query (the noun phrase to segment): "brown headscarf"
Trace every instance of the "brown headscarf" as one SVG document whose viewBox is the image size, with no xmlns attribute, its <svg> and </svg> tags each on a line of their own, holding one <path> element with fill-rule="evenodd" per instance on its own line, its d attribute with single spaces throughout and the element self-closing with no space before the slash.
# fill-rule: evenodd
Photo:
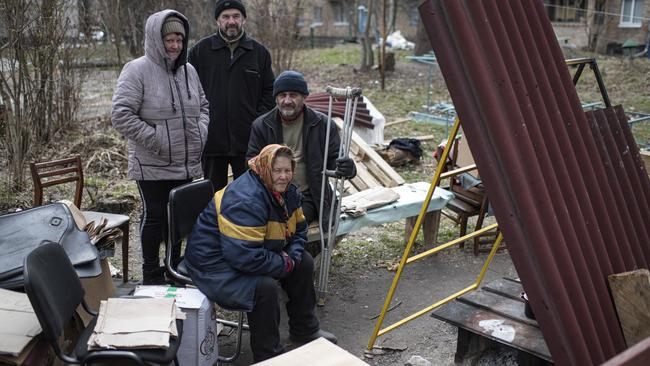
<svg viewBox="0 0 650 366">
<path fill-rule="evenodd" d="M 276 144 L 271 144 L 264 147 L 259 154 L 248 161 L 248 167 L 261 178 L 265 186 L 273 193 L 273 186 L 272 175 L 273 163 L 278 153 L 285 152 L 292 156 L 293 156 L 293 151 L 287 146 Z M 292 172 L 295 168 L 295 161 L 291 158 L 292 166 Z"/>
</svg>

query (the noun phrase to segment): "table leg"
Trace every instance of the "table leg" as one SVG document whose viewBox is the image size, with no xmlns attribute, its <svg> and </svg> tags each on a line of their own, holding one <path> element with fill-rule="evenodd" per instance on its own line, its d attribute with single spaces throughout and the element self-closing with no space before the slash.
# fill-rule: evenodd
<svg viewBox="0 0 650 366">
<path fill-rule="evenodd" d="M 437 238 L 439 226 L 441 211 L 439 210 L 426 213 L 422 225 L 422 230 L 424 237 L 425 244 L 428 246 L 432 246 L 437 244 Z M 406 218 L 405 225 L 405 231 L 404 240 L 407 244 L 414 227 L 417 220 L 417 216 L 416 216 Z"/>
<path fill-rule="evenodd" d="M 129 229 L 130 221 L 126 221 L 120 228 L 122 232 L 122 262 L 123 282 L 125 283 L 129 281 L 128 273 L 129 267 L 128 259 L 129 255 L 129 233 L 130 233 Z"/>
</svg>

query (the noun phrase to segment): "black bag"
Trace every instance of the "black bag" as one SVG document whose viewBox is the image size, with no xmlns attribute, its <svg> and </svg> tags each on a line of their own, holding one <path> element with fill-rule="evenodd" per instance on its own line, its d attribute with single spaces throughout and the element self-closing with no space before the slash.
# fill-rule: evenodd
<svg viewBox="0 0 650 366">
<path fill-rule="evenodd" d="M 77 228 L 70 210 L 65 204 L 55 203 L 26 210 L 0 216 L 0 288 L 15 289 L 23 286 L 23 263 L 27 255 L 35 248 L 49 242 L 55 242 L 62 245 L 80 277 L 93 277 L 101 274 L 101 269 L 96 248 L 91 243 L 87 233 Z"/>
<path fill-rule="evenodd" d="M 398 138 L 392 140 L 389 145 L 389 148 L 395 148 L 407 151 L 411 153 L 415 158 L 419 160 L 423 153 L 421 146 L 421 141 L 416 139 L 410 138 Z"/>
</svg>

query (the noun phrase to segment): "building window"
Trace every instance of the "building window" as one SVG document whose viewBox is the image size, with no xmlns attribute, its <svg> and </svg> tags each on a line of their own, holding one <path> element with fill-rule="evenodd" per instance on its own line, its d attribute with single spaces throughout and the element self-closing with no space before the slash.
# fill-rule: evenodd
<svg viewBox="0 0 650 366">
<path fill-rule="evenodd" d="M 587 1 L 581 0 L 544 0 L 544 4 L 547 10 L 549 18 L 552 22 L 576 23 L 583 22 L 585 19 Z"/>
<path fill-rule="evenodd" d="M 335 23 L 343 23 L 347 24 L 347 18 L 344 7 L 343 3 L 340 1 L 332 1 L 330 2 L 331 6 L 334 24 Z"/>
<path fill-rule="evenodd" d="M 619 26 L 622 27 L 642 27 L 643 14 L 645 6 L 644 5 L 644 0 L 621 0 L 621 14 Z"/>
<path fill-rule="evenodd" d="M 409 24 L 412 26 L 418 26 L 418 25 L 420 21 L 420 16 L 419 11 L 417 7 L 413 7 L 410 9 L 409 16 Z"/>
<path fill-rule="evenodd" d="M 322 7 L 315 6 L 313 9 L 313 18 L 312 25 L 321 25 L 323 20 L 322 19 Z"/>
</svg>

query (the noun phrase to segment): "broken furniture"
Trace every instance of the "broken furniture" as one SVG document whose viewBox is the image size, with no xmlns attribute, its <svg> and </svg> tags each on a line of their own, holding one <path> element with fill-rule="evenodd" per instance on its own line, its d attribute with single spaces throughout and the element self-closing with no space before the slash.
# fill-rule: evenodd
<svg viewBox="0 0 650 366">
<path fill-rule="evenodd" d="M 518 365 L 537 365 L 552 364 L 553 361 L 537 321 L 526 316 L 525 311 L 525 303 L 521 296 L 523 289 L 520 281 L 516 279 L 504 278 L 487 284 L 475 291 L 464 295 L 432 312 L 431 316 L 437 319 L 458 327 L 458 336 L 455 363 L 471 362 L 474 357 L 478 356 L 494 342 L 517 350 Z"/>
<path fill-rule="evenodd" d="M 23 272 L 25 258 L 34 249 L 46 243 L 53 242 L 61 246 L 68 255 L 75 269 L 80 277 L 94 277 L 100 275 L 101 269 L 97 249 L 91 243 L 87 233 L 76 226 L 73 216 L 68 207 L 62 203 L 55 203 L 41 206 L 0 216 L 0 288 L 11 289 L 22 289 L 24 282 Z"/>
<path fill-rule="evenodd" d="M 202 179 L 184 184 L 171 190 L 169 194 L 168 209 L 168 236 L 165 245 L 165 267 L 170 276 L 185 285 L 195 286 L 188 273 L 184 260 L 180 262 L 176 268 L 172 264 L 172 256 L 173 246 L 182 244 L 191 232 L 198 217 L 215 195 L 210 180 Z M 226 308 L 219 304 L 225 310 L 238 312 L 238 321 L 236 322 L 218 319 L 218 322 L 237 329 L 237 339 L 234 353 L 230 356 L 217 355 L 217 362 L 230 363 L 235 361 L 239 355 L 241 348 L 242 331 L 249 327 L 243 323 L 244 311 Z"/>
<path fill-rule="evenodd" d="M 73 202 L 77 208 L 81 209 L 84 181 L 81 159 L 79 155 L 75 155 L 74 157 L 38 163 L 30 162 L 30 169 L 34 187 L 34 206 L 40 206 L 43 202 L 43 189 L 47 187 L 73 182 L 75 183 L 75 194 Z M 98 224 L 102 218 L 108 219 L 106 229 L 119 228 L 122 232 L 122 262 L 123 282 L 128 282 L 128 278 L 129 234 L 130 217 L 126 215 L 92 211 L 82 211 L 83 215 L 87 222 L 93 221 Z"/>
<path fill-rule="evenodd" d="M 448 156 L 443 166 L 443 172 L 441 179 L 447 178 L 449 182 L 445 188 L 451 190 L 455 197 L 446 206 L 442 213 L 460 227 L 459 237 L 466 236 L 469 218 L 477 216 L 474 231 L 481 229 L 488 214 L 489 201 L 481 180 L 469 172 L 478 172 L 467 143 L 458 135 L 453 138 Z M 491 246 L 499 232 L 495 230 L 473 237 L 473 250 L 475 257 L 481 252 L 489 252 Z M 439 158 L 444 150 L 448 140 L 444 140 L 438 147 L 434 157 Z M 464 248 L 464 243 L 461 243 L 460 248 Z"/>
<path fill-rule="evenodd" d="M 25 290 L 36 315 L 43 330 L 43 337 L 50 345 L 59 359 L 66 363 L 81 364 L 121 360 L 128 360 L 143 366 L 145 362 L 167 364 L 176 361 L 176 353 L 180 344 L 182 333 L 182 321 L 177 321 L 178 338 L 171 338 L 169 348 L 157 349 L 148 348 L 142 349 L 120 349 L 88 351 L 88 342 L 97 321 L 96 316 L 91 323 L 81 333 L 74 344 L 73 351 L 66 353 L 59 344 L 59 337 L 67 339 L 63 329 L 73 320 L 76 308 L 81 304 L 86 312 L 96 315 L 94 311 L 90 309 L 84 299 L 84 291 L 80 281 L 66 253 L 60 245 L 55 243 L 47 243 L 33 250 L 26 258 L 24 271 L 25 279 Z"/>
</svg>

